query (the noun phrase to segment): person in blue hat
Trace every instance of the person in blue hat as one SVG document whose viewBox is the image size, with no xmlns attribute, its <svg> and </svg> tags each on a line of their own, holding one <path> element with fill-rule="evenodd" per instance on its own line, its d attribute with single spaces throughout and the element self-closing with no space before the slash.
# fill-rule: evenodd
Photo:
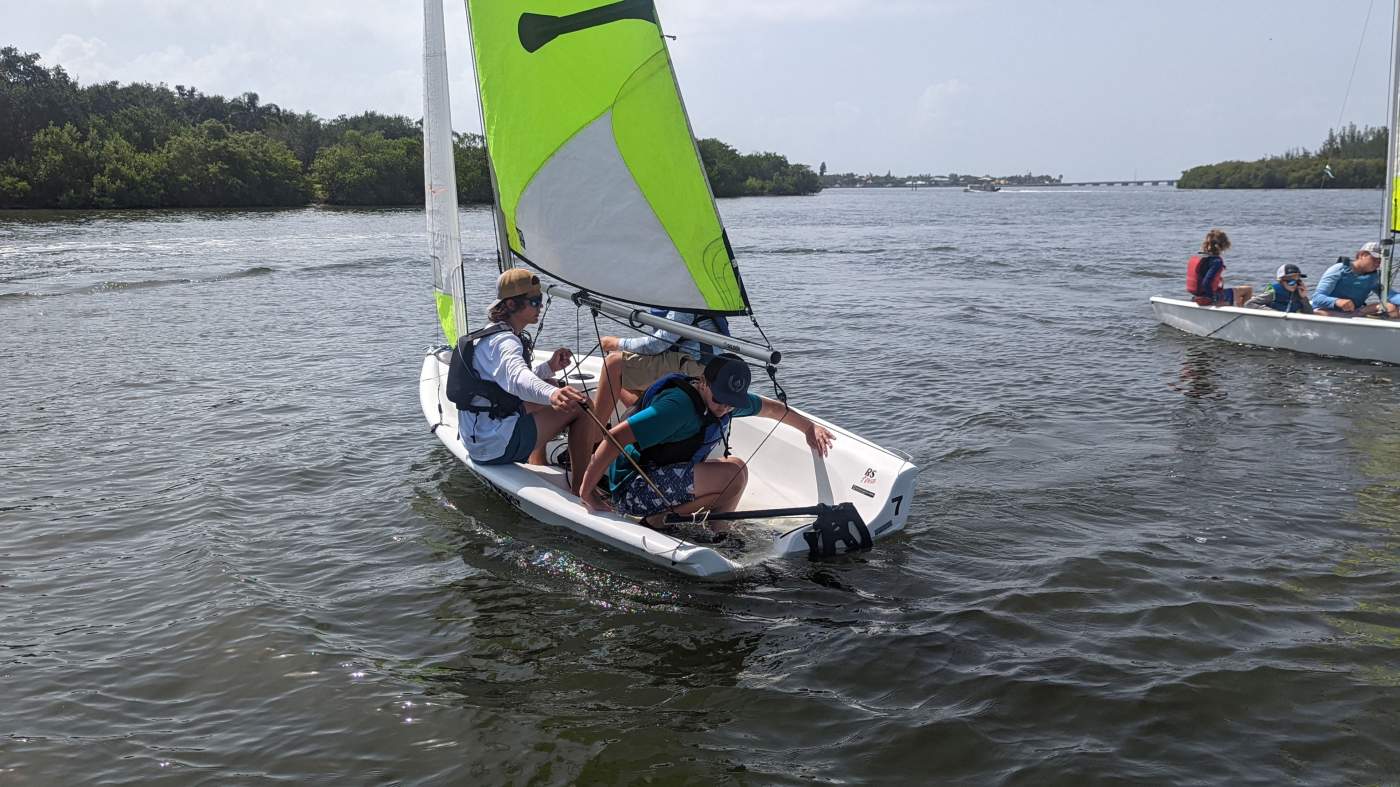
<svg viewBox="0 0 1400 787">
<path fill-rule="evenodd" d="M 1313 314 L 1313 309 L 1306 292 L 1305 276 L 1297 264 L 1283 264 L 1276 270 L 1276 280 L 1262 287 L 1259 293 L 1248 300 L 1244 305 L 1249 308 L 1270 309 L 1287 313 Z"/>
<path fill-rule="evenodd" d="M 699 378 L 676 374 L 666 375 L 646 389 L 635 412 L 608 431 L 612 438 L 599 443 L 580 479 L 580 499 L 590 511 L 614 510 L 620 514 L 644 518 L 649 524 L 670 512 L 684 514 L 706 509 L 717 512 L 734 510 L 747 485 L 747 468 L 741 458 L 728 455 L 728 431 L 731 418 L 758 416 L 781 421 L 802 431 L 810 448 L 825 457 L 834 438 L 828 430 L 777 401 L 748 392 L 751 376 L 747 363 L 727 352 L 709 360 Z M 612 503 L 604 502 L 597 485 L 606 479 Z M 723 457 L 710 458 L 722 444 Z M 621 456 L 617 446 L 624 446 L 628 457 Z"/>
</svg>

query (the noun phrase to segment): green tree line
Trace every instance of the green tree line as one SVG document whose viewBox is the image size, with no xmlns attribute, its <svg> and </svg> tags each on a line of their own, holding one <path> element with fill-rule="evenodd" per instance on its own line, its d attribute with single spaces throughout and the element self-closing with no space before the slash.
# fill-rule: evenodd
<svg viewBox="0 0 1400 787">
<path fill-rule="evenodd" d="M 368 112 L 328 120 L 263 102 L 251 91 L 234 98 L 205 94 L 191 87 L 110 82 L 79 86 L 60 66 L 44 67 L 38 55 L 7 47 L 0 49 L 0 208 L 85 208 L 297 206 L 315 202 L 340 205 L 410 205 L 424 202 L 421 124 L 406 117 Z M 700 142 L 716 196 L 811 193 L 816 175 L 774 153 L 742 156 L 716 139 Z M 462 133 L 453 139 L 459 201 L 490 202 L 493 194 L 482 136 Z"/>
<path fill-rule="evenodd" d="M 735 148 L 714 138 L 698 140 L 698 145 L 712 192 L 717 197 L 758 196 L 784 196 L 814 194 L 822 189 L 819 177 L 808 165 L 789 163 L 786 157 L 776 153 L 740 154 Z"/>
<path fill-rule="evenodd" d="M 1382 127 L 1358 127 L 1353 123 L 1339 130 L 1329 130 L 1327 138 L 1316 152 L 1301 148 L 1256 161 L 1230 161 L 1195 167 L 1184 172 L 1177 184 L 1177 188 L 1200 189 L 1292 188 L 1381 188 L 1384 184 L 1388 130 Z"/>
</svg>

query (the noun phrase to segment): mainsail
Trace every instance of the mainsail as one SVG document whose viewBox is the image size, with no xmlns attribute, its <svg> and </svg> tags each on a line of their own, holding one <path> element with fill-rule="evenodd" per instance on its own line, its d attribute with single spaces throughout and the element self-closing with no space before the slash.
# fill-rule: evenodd
<svg viewBox="0 0 1400 787">
<path fill-rule="evenodd" d="M 626 0 L 600 5 L 597 0 L 466 0 L 484 129 L 506 239 L 513 256 L 559 280 L 599 295 L 641 305 L 732 314 L 749 312 L 749 305 L 696 148 L 652 0 Z"/>
<path fill-rule="evenodd" d="M 464 300 L 453 139 L 451 126 L 444 26 L 441 0 L 424 0 L 424 80 L 423 155 L 427 227 L 434 279 L 436 306 L 440 323 L 448 343 L 455 344 L 457 337 L 467 332 Z"/>
</svg>

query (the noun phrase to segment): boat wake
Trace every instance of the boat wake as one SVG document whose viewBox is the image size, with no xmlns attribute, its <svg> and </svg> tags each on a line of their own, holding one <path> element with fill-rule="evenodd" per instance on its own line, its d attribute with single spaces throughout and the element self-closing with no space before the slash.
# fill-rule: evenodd
<svg viewBox="0 0 1400 787">
<path fill-rule="evenodd" d="M 264 266 L 257 266 L 233 272 L 204 277 L 187 277 L 164 279 L 148 279 L 128 281 L 108 280 L 73 288 L 48 291 L 21 291 L 0 293 L 0 301 L 33 299 L 55 297 L 93 295 L 190 284 L 199 284 L 223 282 L 271 274 L 276 272 L 275 268 Z"/>
</svg>

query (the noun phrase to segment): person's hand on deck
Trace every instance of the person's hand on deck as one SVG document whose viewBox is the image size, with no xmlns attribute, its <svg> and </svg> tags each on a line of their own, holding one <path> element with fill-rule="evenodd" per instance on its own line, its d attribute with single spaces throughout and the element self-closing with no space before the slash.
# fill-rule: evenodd
<svg viewBox="0 0 1400 787">
<path fill-rule="evenodd" d="M 810 423 L 809 427 L 806 431 L 806 436 L 807 444 L 821 456 L 825 457 L 828 455 L 830 447 L 834 440 L 834 436 L 825 428 L 815 423 Z"/>
<path fill-rule="evenodd" d="M 569 349 L 561 347 L 555 350 L 549 361 L 550 370 L 557 372 L 563 369 L 568 365 L 572 358 L 572 353 Z"/>
</svg>

